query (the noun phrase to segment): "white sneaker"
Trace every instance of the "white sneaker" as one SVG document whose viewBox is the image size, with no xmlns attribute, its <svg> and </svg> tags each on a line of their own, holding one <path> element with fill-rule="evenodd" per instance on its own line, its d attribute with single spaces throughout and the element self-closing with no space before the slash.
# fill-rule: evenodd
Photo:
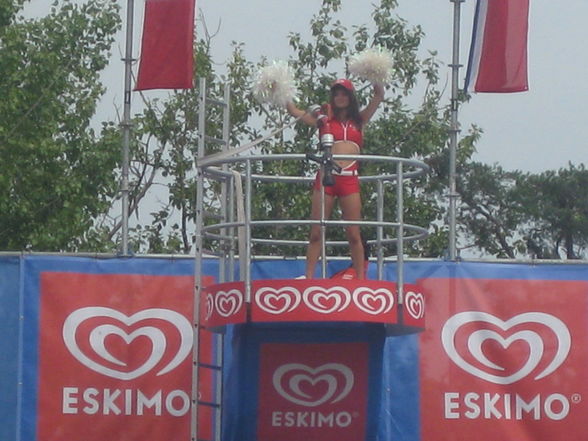
<svg viewBox="0 0 588 441">
<path fill-rule="evenodd" d="M 302 275 L 295 278 L 296 279 L 306 279 L 306 276 L 304 275 Z"/>
</svg>

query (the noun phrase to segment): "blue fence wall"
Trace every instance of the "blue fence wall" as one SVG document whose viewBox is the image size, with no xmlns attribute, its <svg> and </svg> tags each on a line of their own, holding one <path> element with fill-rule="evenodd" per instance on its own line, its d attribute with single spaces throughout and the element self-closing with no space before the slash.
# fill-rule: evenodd
<svg viewBox="0 0 588 441">
<path fill-rule="evenodd" d="M 28 406 L 21 406 L 23 398 L 21 386 L 23 359 L 34 360 L 36 348 L 26 347 L 24 342 L 36 340 L 22 337 L 41 331 L 28 327 L 22 318 L 25 311 L 34 311 L 37 306 L 25 304 L 32 299 L 25 294 L 25 279 L 30 291 L 43 271 L 62 272 L 85 272 L 107 274 L 193 275 L 193 259 L 117 258 L 105 259 L 53 256 L 19 255 L 0 257 L 0 354 L 0 441 L 34 441 L 34 434 L 31 430 L 22 432 L 20 425 L 32 417 L 18 414 Z M 534 265 L 502 263 L 425 261 L 419 262 L 406 262 L 405 281 L 409 283 L 428 278 L 498 280 L 588 281 L 588 264 L 538 264 Z M 387 343 L 384 356 L 389 357 L 391 368 L 386 375 L 393 375 L 392 384 L 400 378 L 404 378 L 413 383 L 418 382 L 418 375 L 414 372 L 403 374 L 403 370 L 418 364 L 418 337 L 412 336 Z M 291 278 L 303 273 L 303 260 L 269 260 L 257 262 L 253 265 L 253 278 Z M 386 410 L 396 413 L 399 420 L 414 421 L 414 415 L 418 407 L 418 402 L 397 400 L 393 392 L 383 398 L 389 400 Z M 205 261 L 204 274 L 216 275 L 217 267 L 215 261 Z M 396 269 L 392 263 L 385 267 L 386 279 L 395 281 Z M 417 440 L 421 437 L 417 430 L 411 437 L 401 434 L 389 439 L 404 439 Z M 338 261 L 330 265 L 330 271 L 334 273 L 349 263 Z M 387 432 L 392 436 L 398 429 L 390 420 Z M 373 264 L 368 276 L 375 277 L 375 269 Z M 405 380 L 394 389 L 399 390 L 407 384 Z M 583 315 L 588 315 L 588 311 L 581 311 Z M 29 389 L 28 394 L 35 393 Z"/>
<path fill-rule="evenodd" d="M 21 278 L 20 269 L 21 259 L 17 257 L 5 257 L 0 259 L 0 396 L 0 439 L 9 441 L 16 439 L 16 431 L 19 377 L 19 338 L 20 294 Z"/>
</svg>

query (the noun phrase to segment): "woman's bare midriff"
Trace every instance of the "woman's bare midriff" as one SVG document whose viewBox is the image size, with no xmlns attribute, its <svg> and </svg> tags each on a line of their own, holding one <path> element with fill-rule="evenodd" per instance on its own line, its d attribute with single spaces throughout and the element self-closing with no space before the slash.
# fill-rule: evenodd
<svg viewBox="0 0 588 441">
<path fill-rule="evenodd" d="M 336 141 L 333 145 L 331 151 L 333 155 L 356 155 L 360 154 L 360 147 L 356 143 L 349 141 Z M 335 163 L 341 167 L 344 168 L 352 164 L 355 160 L 336 160 Z"/>
</svg>

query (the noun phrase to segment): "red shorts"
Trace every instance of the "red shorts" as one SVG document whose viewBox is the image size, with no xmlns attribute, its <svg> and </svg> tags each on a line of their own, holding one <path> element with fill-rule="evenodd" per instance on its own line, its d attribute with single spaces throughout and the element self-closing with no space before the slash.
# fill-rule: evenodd
<svg viewBox="0 0 588 441">
<path fill-rule="evenodd" d="M 359 179 L 357 175 L 352 176 L 342 175 L 337 175 L 333 174 L 334 179 L 335 183 L 333 186 L 324 186 L 325 194 L 333 196 L 341 197 L 360 192 Z M 321 184 L 321 180 L 320 173 L 317 173 L 316 178 L 314 182 L 313 189 L 316 190 L 320 190 Z"/>
</svg>

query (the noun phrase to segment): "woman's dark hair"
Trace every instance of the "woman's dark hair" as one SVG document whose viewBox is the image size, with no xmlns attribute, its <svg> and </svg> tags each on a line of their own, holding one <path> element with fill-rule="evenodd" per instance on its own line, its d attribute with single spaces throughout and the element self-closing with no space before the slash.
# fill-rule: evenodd
<svg viewBox="0 0 588 441">
<path fill-rule="evenodd" d="M 339 85 L 335 85 L 331 90 L 330 101 L 332 111 L 335 118 L 339 119 L 338 113 L 340 113 L 341 109 L 337 109 L 334 105 L 333 101 L 335 90 L 341 90 L 345 92 L 349 98 L 349 106 L 347 110 L 347 114 L 348 118 L 352 120 L 360 130 L 363 122 L 359 110 L 359 104 L 355 95 L 355 94 L 344 87 Z"/>
</svg>

